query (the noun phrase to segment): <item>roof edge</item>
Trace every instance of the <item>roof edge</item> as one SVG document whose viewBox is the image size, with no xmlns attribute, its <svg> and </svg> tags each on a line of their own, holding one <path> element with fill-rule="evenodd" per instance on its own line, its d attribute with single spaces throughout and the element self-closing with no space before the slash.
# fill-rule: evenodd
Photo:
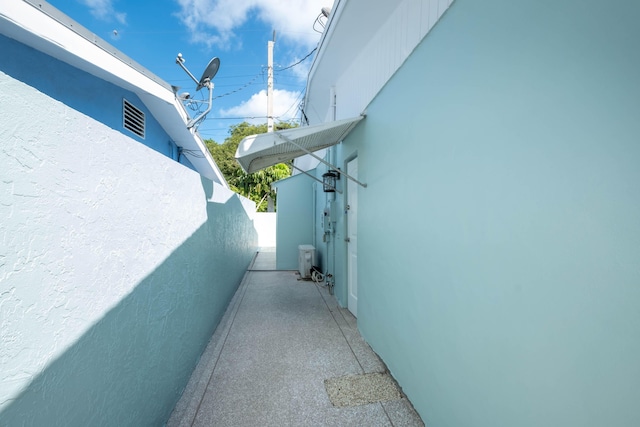
<svg viewBox="0 0 640 427">
<path fill-rule="evenodd" d="M 61 11 L 45 1 L 39 0 L 21 0 L 36 9 L 83 38 L 118 60 L 137 71 L 168 90 L 172 91 L 171 85 L 131 58 L 100 37 L 90 31 L 82 25 L 65 14 Z"/>
</svg>

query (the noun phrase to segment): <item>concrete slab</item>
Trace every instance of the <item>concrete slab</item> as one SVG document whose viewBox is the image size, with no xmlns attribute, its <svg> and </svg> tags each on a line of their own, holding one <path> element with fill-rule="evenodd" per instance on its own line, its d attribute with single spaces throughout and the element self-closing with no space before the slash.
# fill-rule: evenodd
<svg viewBox="0 0 640 427">
<path fill-rule="evenodd" d="M 276 270 L 276 253 L 275 248 L 260 248 L 256 258 L 248 270 L 253 270 L 257 271 L 264 270 Z"/>
<path fill-rule="evenodd" d="M 335 407 L 331 402 L 325 388 L 325 380 L 374 372 L 386 372 L 386 367 L 358 334 L 355 319 L 349 312 L 337 306 L 334 298 L 328 294 L 327 289 L 308 281 L 300 281 L 294 271 L 277 271 L 266 267 L 276 263 L 263 253 L 259 253 L 246 275 L 192 377 L 190 383 L 168 422 L 167 426 L 309 426 L 314 425 L 357 426 L 391 426 L 401 422 L 405 425 L 423 425 L 410 404 L 403 405 L 404 397 L 389 402 L 365 404 L 359 406 Z"/>
<path fill-rule="evenodd" d="M 325 386 L 330 399 L 333 405 L 338 407 L 353 406 L 358 406 L 378 402 L 398 400 L 402 398 L 401 393 L 392 377 L 387 373 L 374 372 L 370 373 L 344 376 L 325 380 Z"/>
</svg>

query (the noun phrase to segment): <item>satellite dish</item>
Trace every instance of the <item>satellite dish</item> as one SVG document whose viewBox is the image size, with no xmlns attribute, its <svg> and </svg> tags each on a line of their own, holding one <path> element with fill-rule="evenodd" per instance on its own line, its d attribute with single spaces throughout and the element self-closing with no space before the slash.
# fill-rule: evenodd
<svg viewBox="0 0 640 427">
<path fill-rule="evenodd" d="M 192 99 L 190 94 L 184 93 L 177 95 L 178 87 L 174 87 L 174 92 L 182 102 L 187 102 L 189 106 L 198 111 L 198 115 L 190 120 L 186 124 L 188 129 L 195 127 L 204 119 L 211 109 L 213 97 L 212 97 L 214 85 L 211 81 L 218 71 L 220 66 L 220 61 L 216 56 L 209 62 L 202 75 L 199 81 L 193 75 L 184 65 L 185 60 L 180 52 L 176 58 L 176 62 L 189 76 L 197 85 L 196 90 L 198 91 L 204 87 L 208 89 L 209 94 L 208 101 Z M 201 103 L 207 105 L 206 111 L 199 111 Z M 193 107 L 194 103 L 197 107 Z"/>
<path fill-rule="evenodd" d="M 220 58 L 214 57 L 208 64 L 201 77 L 196 87 L 196 91 L 198 91 L 203 87 L 216 75 L 219 69 L 220 63 Z"/>
</svg>

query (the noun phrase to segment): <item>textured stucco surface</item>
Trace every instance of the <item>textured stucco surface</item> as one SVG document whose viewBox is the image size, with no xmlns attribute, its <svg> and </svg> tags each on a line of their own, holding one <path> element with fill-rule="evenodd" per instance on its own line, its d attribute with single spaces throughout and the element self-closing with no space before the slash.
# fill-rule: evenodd
<svg viewBox="0 0 640 427">
<path fill-rule="evenodd" d="M 158 425 L 165 421 L 250 261 L 257 240 L 251 219 L 253 205 L 166 157 L 0 71 L 0 374 L 0 426 L 18 422 L 36 425 Z"/>
</svg>

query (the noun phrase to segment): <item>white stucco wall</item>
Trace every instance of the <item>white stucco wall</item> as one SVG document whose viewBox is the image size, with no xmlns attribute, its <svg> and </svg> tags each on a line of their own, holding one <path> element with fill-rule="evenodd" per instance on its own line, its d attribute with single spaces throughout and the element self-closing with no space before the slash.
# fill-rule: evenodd
<svg viewBox="0 0 640 427">
<path fill-rule="evenodd" d="M 336 12 L 322 40 L 311 70 L 305 97 L 305 113 L 310 125 L 355 117 L 365 113 L 368 105 L 408 58 L 419 43 L 433 28 L 452 4 L 454 0 L 399 0 L 392 2 L 377 2 L 373 8 L 369 0 L 351 0 L 337 2 Z M 304 155 L 295 160 L 296 167 L 307 171 L 315 168 L 321 163 L 310 155 Z M 320 157 L 326 156 L 326 150 L 315 152 Z"/>
<path fill-rule="evenodd" d="M 366 107 L 407 59 L 419 43 L 431 30 L 452 4 L 454 0 L 399 0 L 392 2 L 378 2 L 372 7 L 370 0 L 349 0 L 339 5 L 321 42 L 321 47 L 313 63 L 305 98 L 305 113 L 311 124 L 355 117 L 365 112 Z M 310 161 L 312 168 L 318 163 Z"/>
<path fill-rule="evenodd" d="M 254 217 L 254 225 L 258 235 L 258 245 L 263 248 L 276 247 L 276 222 L 277 214 L 274 212 L 257 212 Z"/>
<path fill-rule="evenodd" d="M 0 412 L 43 371 L 100 321 L 178 248 L 207 222 L 212 202 L 222 206 L 237 195 L 217 184 L 213 184 L 213 195 L 207 194 L 201 177 L 191 170 L 47 96 L 0 71 L 0 245 Z M 234 231 L 240 240 L 246 237 L 246 218 L 251 216 L 251 203 L 241 200 L 235 206 L 234 230 L 226 231 L 230 242 L 212 242 L 212 245 L 232 245 Z M 176 284 L 182 286 L 191 280 L 187 273 L 180 271 L 176 273 Z M 151 321 L 152 313 L 139 313 L 141 322 Z M 188 258 L 184 268 L 199 268 L 188 264 Z M 219 227 L 230 228 L 220 221 Z"/>
</svg>

